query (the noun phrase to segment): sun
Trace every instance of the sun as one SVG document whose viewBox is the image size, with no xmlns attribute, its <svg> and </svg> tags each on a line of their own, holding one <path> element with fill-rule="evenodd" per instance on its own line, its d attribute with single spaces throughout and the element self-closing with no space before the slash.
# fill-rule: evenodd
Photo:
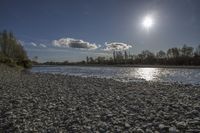
<svg viewBox="0 0 200 133">
<path fill-rule="evenodd" d="M 147 16 L 143 19 L 143 23 L 142 24 L 145 29 L 148 29 L 152 27 L 154 23 L 153 18 L 151 16 Z"/>
</svg>

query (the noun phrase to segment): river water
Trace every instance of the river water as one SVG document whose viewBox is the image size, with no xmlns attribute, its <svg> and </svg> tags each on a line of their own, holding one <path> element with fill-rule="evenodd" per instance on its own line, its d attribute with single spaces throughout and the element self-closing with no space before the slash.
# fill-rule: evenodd
<svg viewBox="0 0 200 133">
<path fill-rule="evenodd" d="M 87 77 L 90 76 L 102 78 L 111 78 L 117 80 L 119 80 L 125 82 L 138 81 L 138 82 L 142 81 L 146 81 L 167 82 L 176 82 L 184 84 L 200 84 L 200 69 L 196 69 L 178 68 L 162 68 L 132 67 L 97 67 L 91 66 L 93 67 L 77 66 L 43 66 L 41 67 L 34 67 L 30 70 L 33 72 L 49 73 L 58 74 L 71 75 Z"/>
</svg>

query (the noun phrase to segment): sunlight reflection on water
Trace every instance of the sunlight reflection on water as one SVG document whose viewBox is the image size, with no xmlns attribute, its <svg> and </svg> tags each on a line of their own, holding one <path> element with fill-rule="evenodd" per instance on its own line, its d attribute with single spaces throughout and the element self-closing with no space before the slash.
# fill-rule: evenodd
<svg viewBox="0 0 200 133">
<path fill-rule="evenodd" d="M 138 68 L 133 71 L 131 71 L 130 76 L 133 77 L 133 76 L 137 78 L 137 77 L 143 79 L 147 81 L 151 81 L 155 80 L 159 73 L 159 70 L 156 68 Z"/>
</svg>

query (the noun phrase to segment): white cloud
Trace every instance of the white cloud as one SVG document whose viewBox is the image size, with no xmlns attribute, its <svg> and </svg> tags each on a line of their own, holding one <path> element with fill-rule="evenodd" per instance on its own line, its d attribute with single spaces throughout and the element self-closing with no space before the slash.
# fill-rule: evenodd
<svg viewBox="0 0 200 133">
<path fill-rule="evenodd" d="M 39 46 L 35 43 L 33 42 L 32 42 L 30 44 L 35 47 Z"/>
<path fill-rule="evenodd" d="M 55 40 L 52 42 L 53 46 L 58 47 L 69 48 L 73 48 L 88 49 L 96 49 L 99 47 L 94 43 L 84 42 L 86 41 L 70 38 L 62 38 L 58 40 Z"/>
<path fill-rule="evenodd" d="M 102 50 L 108 51 L 113 50 L 121 51 L 122 50 L 126 50 L 130 48 L 132 48 L 132 46 L 124 43 L 119 42 L 115 42 L 109 43 L 105 42 L 105 44 L 106 48 Z"/>
<path fill-rule="evenodd" d="M 47 46 L 44 44 L 39 44 L 40 47 L 46 48 Z"/>
<path fill-rule="evenodd" d="M 21 44 L 19 45 L 24 46 L 24 41 L 20 40 L 17 40 L 18 44 Z"/>
</svg>

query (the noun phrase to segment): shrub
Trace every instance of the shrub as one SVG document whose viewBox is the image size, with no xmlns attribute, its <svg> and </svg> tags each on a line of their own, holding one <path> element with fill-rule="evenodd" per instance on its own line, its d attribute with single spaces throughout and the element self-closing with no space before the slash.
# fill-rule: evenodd
<svg viewBox="0 0 200 133">
<path fill-rule="evenodd" d="M 10 65 L 15 66 L 16 64 L 27 68 L 30 67 L 31 67 L 31 63 L 30 60 L 29 60 L 25 50 L 23 48 L 21 44 L 17 40 L 11 32 L 3 31 L 3 33 L 0 33 L 0 62 Z"/>
</svg>

